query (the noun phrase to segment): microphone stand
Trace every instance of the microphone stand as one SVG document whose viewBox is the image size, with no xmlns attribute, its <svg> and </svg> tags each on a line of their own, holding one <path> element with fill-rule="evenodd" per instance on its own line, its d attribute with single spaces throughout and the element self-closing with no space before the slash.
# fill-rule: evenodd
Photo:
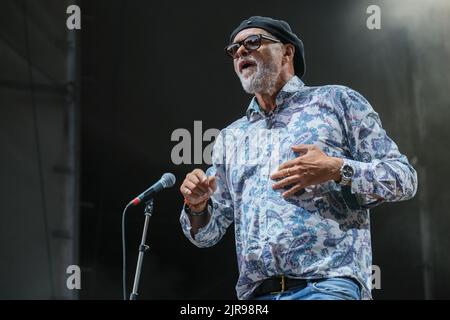
<svg viewBox="0 0 450 320">
<path fill-rule="evenodd" d="M 145 244 L 146 240 L 149 221 L 150 216 L 151 217 L 153 209 L 153 198 L 146 202 L 144 212 L 145 216 L 145 220 L 141 242 L 139 248 L 139 252 L 134 281 L 133 290 L 130 296 L 130 300 L 136 300 L 138 295 L 138 288 L 144 255 L 144 253 L 149 250 L 149 246 Z"/>
</svg>

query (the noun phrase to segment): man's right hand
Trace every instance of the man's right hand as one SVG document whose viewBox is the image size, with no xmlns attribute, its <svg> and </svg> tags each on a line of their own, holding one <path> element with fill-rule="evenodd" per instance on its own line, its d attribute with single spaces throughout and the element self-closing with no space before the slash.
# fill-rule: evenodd
<svg viewBox="0 0 450 320">
<path fill-rule="evenodd" d="M 182 194 L 189 204 L 192 211 L 196 212 L 200 212 L 204 210 L 206 206 L 207 202 L 210 197 L 215 191 L 217 189 L 216 180 L 214 176 L 208 177 L 206 175 L 201 169 L 196 169 L 189 173 L 188 173 L 180 188 Z"/>
</svg>

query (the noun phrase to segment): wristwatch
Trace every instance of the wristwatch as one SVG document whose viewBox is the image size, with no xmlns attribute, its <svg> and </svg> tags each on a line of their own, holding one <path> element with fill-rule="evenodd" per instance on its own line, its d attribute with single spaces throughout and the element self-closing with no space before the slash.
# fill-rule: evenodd
<svg viewBox="0 0 450 320">
<path fill-rule="evenodd" d="M 339 183 L 346 186 L 351 184 L 355 171 L 353 167 L 349 164 L 344 161 L 344 162 L 340 169 L 341 179 Z"/>
</svg>

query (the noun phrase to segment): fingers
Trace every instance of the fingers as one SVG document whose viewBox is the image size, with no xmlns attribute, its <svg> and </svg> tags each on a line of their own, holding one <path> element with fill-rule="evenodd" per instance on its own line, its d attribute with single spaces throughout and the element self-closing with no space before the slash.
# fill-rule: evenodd
<svg viewBox="0 0 450 320">
<path fill-rule="evenodd" d="M 190 203 L 195 204 L 200 203 L 209 199 L 209 197 L 213 194 L 217 187 L 215 177 L 207 177 L 203 171 L 199 169 L 195 169 L 195 170 L 187 174 L 185 179 L 180 187 L 180 191 L 182 194 Z"/>
<path fill-rule="evenodd" d="M 305 153 L 312 149 L 313 149 L 317 146 L 313 145 L 303 144 L 298 144 L 300 145 L 295 145 L 291 147 L 293 151 L 298 152 L 305 152 Z"/>
<path fill-rule="evenodd" d="M 286 187 L 286 186 L 293 185 L 301 182 L 301 177 L 298 173 L 294 175 L 281 180 L 274 184 L 273 184 L 272 188 L 275 190 Z"/>
<path fill-rule="evenodd" d="M 200 182 L 200 181 L 197 177 L 193 176 L 189 176 L 191 177 L 187 177 L 186 180 L 187 181 L 193 184 L 194 184 L 195 188 L 202 193 L 206 193 L 208 192 L 208 188 L 207 184 Z M 192 192 L 192 189 L 191 190 Z"/>
<path fill-rule="evenodd" d="M 194 197 L 189 198 L 189 197 L 187 198 L 189 202 L 195 205 L 205 201 L 209 199 L 210 198 L 210 194 L 208 193 L 206 193 L 202 195 L 203 196 L 192 198 Z"/>
<path fill-rule="evenodd" d="M 196 169 L 192 171 L 191 174 L 199 179 L 199 181 L 203 183 L 207 181 L 207 177 L 205 173 L 200 169 Z"/>
<path fill-rule="evenodd" d="M 314 145 L 309 145 L 302 144 L 298 145 L 295 145 L 291 147 L 293 151 L 298 152 L 302 152 L 303 154 L 296 158 L 291 160 L 289 160 L 283 163 L 279 166 L 278 170 L 282 170 L 296 165 L 299 164 L 299 158 L 305 154 L 310 150 L 312 150 L 316 148 L 316 146 Z"/>
<path fill-rule="evenodd" d="M 291 160 L 289 160 L 283 163 L 278 167 L 278 171 L 289 168 L 290 167 L 292 167 L 298 163 L 297 158 Z"/>
<path fill-rule="evenodd" d="M 209 190 L 212 194 L 213 193 L 216 191 L 217 187 L 217 183 L 216 178 L 215 176 L 210 176 L 212 177 L 208 177 L 208 180 Z"/>
<path fill-rule="evenodd" d="M 301 160 L 301 156 L 300 156 L 293 159 L 287 161 L 283 163 L 278 167 L 278 171 L 292 167 L 301 163 L 302 159 Z M 305 150 L 307 149 L 303 149 L 301 150 Z M 293 146 L 292 148 L 294 148 Z"/>
<path fill-rule="evenodd" d="M 279 169 L 272 174 L 271 174 L 270 178 L 274 180 L 289 177 L 291 177 L 295 175 L 299 175 L 299 177 L 302 175 L 301 166 L 297 165 L 292 165 L 294 166 L 290 166 L 283 169 Z"/>
<path fill-rule="evenodd" d="M 282 194 L 283 198 L 287 198 L 291 196 L 292 196 L 299 191 L 304 188 L 304 185 L 300 183 L 294 186 L 290 189 Z"/>
<path fill-rule="evenodd" d="M 191 182 L 199 189 L 203 192 L 208 192 L 208 187 L 206 175 L 205 176 L 204 172 L 199 169 L 196 169 L 190 173 L 186 176 L 186 180 Z"/>
<path fill-rule="evenodd" d="M 200 188 L 195 184 L 192 182 L 188 180 L 186 180 L 184 184 L 185 190 L 189 195 L 199 196 L 203 196 L 206 192 Z"/>
<path fill-rule="evenodd" d="M 184 183 L 180 186 L 180 192 L 182 193 L 183 197 L 188 198 L 190 198 L 193 194 L 193 192 L 186 186 L 186 182 L 182 182 Z M 195 198 L 195 195 L 194 196 Z"/>
<path fill-rule="evenodd" d="M 293 168 L 294 167 L 289 167 L 285 169 L 279 169 L 272 174 L 271 174 L 270 178 L 274 180 L 277 179 L 284 178 L 289 176 L 293 173 L 291 168 Z"/>
<path fill-rule="evenodd" d="M 190 203 L 194 205 L 198 204 L 205 201 L 209 199 L 210 195 L 209 191 L 205 193 L 194 192 L 189 189 L 189 188 L 185 186 L 187 184 L 183 184 L 183 185 L 180 189 L 181 192 L 184 198 Z"/>
<path fill-rule="evenodd" d="M 275 190 L 287 187 L 288 186 L 293 186 L 288 190 L 281 194 L 285 198 L 292 196 L 301 190 L 305 188 L 308 184 L 307 178 L 305 175 L 306 173 L 302 171 L 300 166 L 293 166 L 277 171 L 271 175 L 271 179 L 275 179 L 284 178 L 281 180 L 276 182 L 272 187 Z"/>
</svg>

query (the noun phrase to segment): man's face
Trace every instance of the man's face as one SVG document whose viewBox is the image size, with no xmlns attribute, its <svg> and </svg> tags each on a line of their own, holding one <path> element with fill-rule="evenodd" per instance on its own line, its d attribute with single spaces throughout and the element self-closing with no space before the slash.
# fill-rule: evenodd
<svg viewBox="0 0 450 320">
<path fill-rule="evenodd" d="M 282 64 L 283 50 L 283 45 L 280 43 L 276 43 L 266 39 L 262 39 L 261 45 L 259 49 L 251 51 L 248 50 L 242 45 L 237 52 L 236 57 L 233 61 L 235 71 L 240 79 L 245 91 L 251 94 L 259 93 L 266 94 L 273 94 L 276 90 L 275 86 L 280 76 Z M 242 30 L 235 36 L 234 43 L 242 41 L 251 35 L 260 34 L 264 34 L 273 38 L 271 34 L 264 30 L 259 28 L 250 28 Z"/>
</svg>

